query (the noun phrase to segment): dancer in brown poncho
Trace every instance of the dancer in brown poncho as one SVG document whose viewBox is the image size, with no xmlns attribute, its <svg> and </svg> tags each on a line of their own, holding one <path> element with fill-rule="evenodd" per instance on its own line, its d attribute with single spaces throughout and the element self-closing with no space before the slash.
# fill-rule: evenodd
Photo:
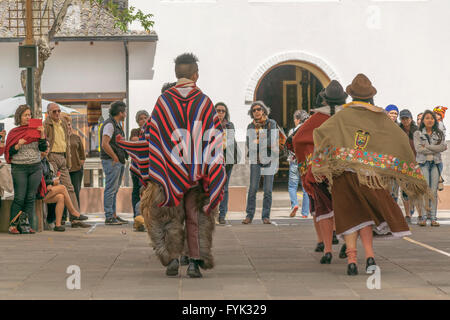
<svg viewBox="0 0 450 320">
<path fill-rule="evenodd" d="M 343 105 L 344 109 L 329 119 L 321 126 L 314 131 L 314 144 L 316 148 L 312 162 L 312 172 L 317 179 L 326 178 L 332 186 L 331 190 L 337 235 L 344 238 L 347 246 L 348 266 L 347 273 L 354 276 L 358 273 L 356 264 L 357 260 L 356 242 L 359 233 L 364 246 L 367 262 L 366 269 L 375 264 L 372 239 L 373 231 L 386 237 L 402 237 L 411 234 L 401 210 L 387 190 L 394 179 L 411 199 L 419 200 L 428 195 L 428 187 L 417 165 L 407 137 L 399 126 L 392 122 L 381 108 L 374 106 L 373 97 L 377 92 L 369 80 L 364 74 L 358 74 L 346 91 L 353 98 L 353 102 Z"/>
</svg>

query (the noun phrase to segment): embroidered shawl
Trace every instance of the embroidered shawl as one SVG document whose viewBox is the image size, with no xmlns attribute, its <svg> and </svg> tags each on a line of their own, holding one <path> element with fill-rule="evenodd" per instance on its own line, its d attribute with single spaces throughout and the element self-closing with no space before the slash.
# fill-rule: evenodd
<svg viewBox="0 0 450 320">
<path fill-rule="evenodd" d="M 354 171 L 358 176 L 360 183 L 374 189 L 384 188 L 388 189 L 391 184 L 395 179 L 405 193 L 413 199 L 422 200 L 430 195 L 428 186 L 416 161 L 408 139 L 401 128 L 390 119 L 381 108 L 362 102 L 355 101 L 343 106 L 345 108 L 326 121 L 313 132 L 315 150 L 312 161 L 312 172 L 318 182 L 325 176 L 332 185 L 333 176 L 339 175 L 346 170 Z"/>
<path fill-rule="evenodd" d="M 127 150 L 138 167 L 132 170 L 139 169 L 140 175 L 144 183 L 151 181 L 158 183 L 164 188 L 165 200 L 160 206 L 177 206 L 183 198 L 184 193 L 197 184 L 201 183 L 210 201 L 204 210 L 208 214 L 217 207 L 223 196 L 223 189 L 226 179 L 222 147 L 222 128 L 212 102 L 192 81 L 188 82 L 184 81 L 163 93 L 158 100 L 144 130 L 144 135 L 140 137 L 140 141 L 133 142 L 118 140 L 119 145 Z"/>
</svg>

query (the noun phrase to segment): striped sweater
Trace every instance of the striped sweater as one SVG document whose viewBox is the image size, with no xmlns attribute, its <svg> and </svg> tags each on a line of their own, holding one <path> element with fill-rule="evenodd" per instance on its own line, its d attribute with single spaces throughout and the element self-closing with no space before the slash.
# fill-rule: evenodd
<svg viewBox="0 0 450 320">
<path fill-rule="evenodd" d="M 205 210 L 207 214 L 217 207 L 223 196 L 223 189 L 226 179 L 222 147 L 222 128 L 211 100 L 198 89 L 193 82 L 180 84 L 166 91 L 160 96 L 146 125 L 144 132 L 136 142 L 125 141 L 120 137 L 117 143 L 128 152 L 133 160 L 132 171 L 138 172 L 145 185 L 149 181 L 159 183 L 163 188 L 166 200 L 159 206 L 175 206 L 179 204 L 184 194 L 192 187 L 198 184 L 202 185 L 210 201 Z"/>
</svg>

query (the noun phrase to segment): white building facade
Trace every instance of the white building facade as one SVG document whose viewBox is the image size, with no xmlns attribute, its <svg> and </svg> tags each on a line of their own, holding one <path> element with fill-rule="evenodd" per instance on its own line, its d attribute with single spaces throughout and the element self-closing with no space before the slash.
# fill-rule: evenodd
<svg viewBox="0 0 450 320">
<path fill-rule="evenodd" d="M 401 109 L 408 108 L 415 116 L 420 112 L 438 105 L 448 106 L 450 99 L 450 20 L 447 16 L 450 11 L 450 1 L 446 0 L 151 0 L 129 0 L 128 4 L 155 16 L 154 37 L 141 41 L 128 40 L 128 69 L 125 63 L 124 37 L 119 40 L 94 38 L 89 41 L 60 41 L 47 63 L 42 85 L 44 97 L 74 104 L 78 98 L 85 105 L 88 98 L 106 103 L 111 99 L 129 99 L 129 130 L 135 126 L 134 120 L 136 112 L 141 109 L 151 111 L 164 83 L 175 81 L 174 58 L 181 53 L 192 52 L 198 55 L 200 72 L 198 86 L 215 102 L 223 101 L 229 106 L 232 122 L 236 125 L 238 142 L 245 142 L 245 129 L 251 120 L 247 113 L 251 102 L 262 98 L 272 109 L 272 117 L 286 130 L 292 127 L 292 114 L 295 109 L 308 109 L 313 105 L 317 92 L 331 80 L 338 79 L 345 88 L 359 72 L 366 74 L 378 91 L 374 102 L 381 107 L 394 103 Z M 16 42 L 0 42 L 0 100 L 21 93 Z M 239 174 L 242 178 L 231 184 L 248 184 L 248 175 Z M 77 21 L 77 10 L 73 10 L 69 21 Z M 443 122 L 450 129 L 450 115 Z"/>
</svg>

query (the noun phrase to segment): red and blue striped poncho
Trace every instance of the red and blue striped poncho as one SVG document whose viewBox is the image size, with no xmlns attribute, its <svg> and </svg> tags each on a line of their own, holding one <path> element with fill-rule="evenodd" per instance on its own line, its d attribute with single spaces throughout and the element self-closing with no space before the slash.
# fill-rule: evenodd
<svg viewBox="0 0 450 320">
<path fill-rule="evenodd" d="M 226 179 L 222 146 L 222 138 L 223 132 L 212 102 L 192 81 L 188 83 L 180 84 L 166 91 L 160 96 L 146 125 L 144 132 L 139 141 L 133 142 L 118 139 L 118 144 L 128 152 L 134 161 L 131 168 L 134 172 L 139 174 L 145 185 L 149 180 L 158 183 L 162 186 L 165 194 L 165 201 L 158 206 L 177 206 L 182 199 L 184 194 L 193 186 L 201 183 L 210 201 L 205 210 L 207 214 L 218 206 L 223 196 L 223 189 Z"/>
</svg>

